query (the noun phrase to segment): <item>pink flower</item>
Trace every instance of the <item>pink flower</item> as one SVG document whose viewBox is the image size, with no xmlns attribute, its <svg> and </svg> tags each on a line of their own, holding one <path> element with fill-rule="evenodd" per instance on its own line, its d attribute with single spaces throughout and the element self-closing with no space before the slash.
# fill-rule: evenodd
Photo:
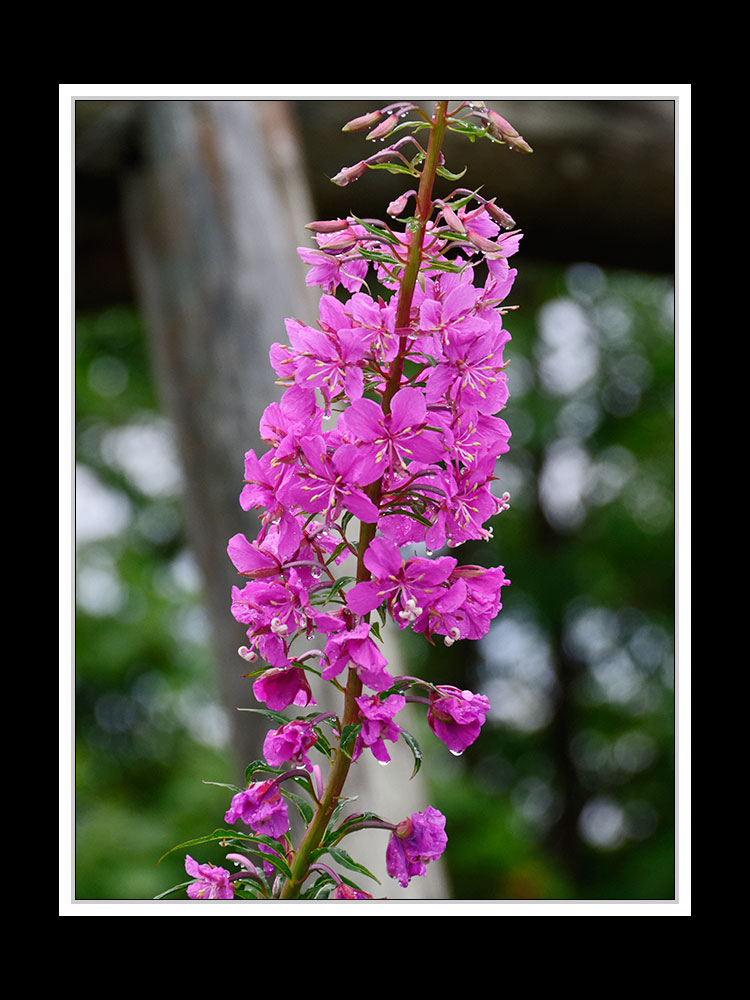
<svg viewBox="0 0 750 1000">
<path fill-rule="evenodd" d="M 376 692 L 387 690 L 394 682 L 392 675 L 386 670 L 387 662 L 374 640 L 370 636 L 370 624 L 361 621 L 354 629 L 338 632 L 330 637 L 325 648 L 325 655 L 330 664 L 322 671 L 322 678 L 327 681 L 337 676 L 351 663 L 365 686 Z"/>
<path fill-rule="evenodd" d="M 225 822 L 233 824 L 239 819 L 257 834 L 277 839 L 283 836 L 289 828 L 289 819 L 286 804 L 282 797 L 277 784 L 272 779 L 253 784 L 233 797 L 229 809 L 225 814 Z"/>
<path fill-rule="evenodd" d="M 279 497 L 283 503 L 296 505 L 310 513 L 326 512 L 326 524 L 336 519 L 344 507 L 361 520 L 372 523 L 378 519 L 378 509 L 368 497 L 362 487 L 378 476 L 366 477 L 367 456 L 359 454 L 352 444 L 341 445 L 331 455 L 323 436 L 307 437 L 301 441 L 301 463 L 295 471 L 296 475 L 279 490 Z"/>
<path fill-rule="evenodd" d="M 447 685 L 440 685 L 430 694 L 430 703 L 427 716 L 428 724 L 437 737 L 455 754 L 460 754 L 477 739 L 490 707 L 489 699 L 485 696 L 466 690 L 462 691 L 455 687 Z"/>
<path fill-rule="evenodd" d="M 393 694 L 382 700 L 377 694 L 371 697 L 365 696 L 356 699 L 359 710 L 359 716 L 362 721 L 362 727 L 356 741 L 352 756 L 355 761 L 361 754 L 365 747 L 369 747 L 376 759 L 384 763 L 390 762 L 391 758 L 383 741 L 386 739 L 393 742 L 397 741 L 401 733 L 401 728 L 393 721 L 394 717 L 406 704 L 404 696 Z"/>
<path fill-rule="evenodd" d="M 342 415 L 339 425 L 346 439 L 355 444 L 361 455 L 366 456 L 368 464 L 375 472 L 374 479 L 387 472 L 398 471 L 406 467 L 405 462 L 414 460 L 428 462 L 437 461 L 444 456 L 444 446 L 442 438 L 435 432 L 428 429 L 428 416 L 424 394 L 418 389 L 406 387 L 396 392 L 391 401 L 390 414 L 385 414 L 381 406 L 369 399 L 362 398 L 353 403 Z"/>
<path fill-rule="evenodd" d="M 415 557 L 404 562 L 396 545 L 388 539 L 378 536 L 372 540 L 364 557 L 365 566 L 372 574 L 373 580 L 357 583 L 347 594 L 347 604 L 356 614 L 365 614 L 387 601 L 390 612 L 395 616 L 401 628 L 418 618 L 431 603 L 439 597 L 443 585 L 457 565 L 457 560 L 447 556 L 434 559 Z"/>
<path fill-rule="evenodd" d="M 187 854 L 185 862 L 186 873 L 196 879 L 187 888 L 187 895 L 192 899 L 232 899 L 234 894 L 229 880 L 231 875 L 226 869 L 210 864 L 199 864 Z"/>
<path fill-rule="evenodd" d="M 272 667 L 259 676 L 253 685 L 253 692 L 258 701 L 264 702 L 271 710 L 282 711 L 291 704 L 299 707 L 305 707 L 311 704 L 315 704 L 310 686 L 304 672 L 301 668 L 291 665 L 287 667 Z"/>
<path fill-rule="evenodd" d="M 301 764 L 309 770 L 312 770 L 312 765 L 305 752 L 317 741 L 317 736 L 311 724 L 301 720 L 293 720 L 274 730 L 269 731 L 264 739 L 263 752 L 267 763 L 273 766 L 278 766 L 285 762 L 290 761 Z"/>
<path fill-rule="evenodd" d="M 326 293 L 333 293 L 339 284 L 352 293 L 360 289 L 368 272 L 368 261 L 355 254 L 343 253 L 326 253 L 325 234 L 318 238 L 320 250 L 298 247 L 298 252 L 304 263 L 310 265 L 306 280 L 307 287 L 320 286 Z M 333 239 L 338 234 L 334 234 L 329 240 Z"/>
<path fill-rule="evenodd" d="M 422 812 L 414 813 L 395 828 L 390 838 L 386 851 L 386 870 L 392 878 L 397 879 L 402 887 L 406 887 L 412 877 L 426 875 L 426 863 L 436 860 L 441 856 L 447 844 L 447 837 L 445 833 L 445 818 L 435 807 L 429 806 Z"/>
</svg>

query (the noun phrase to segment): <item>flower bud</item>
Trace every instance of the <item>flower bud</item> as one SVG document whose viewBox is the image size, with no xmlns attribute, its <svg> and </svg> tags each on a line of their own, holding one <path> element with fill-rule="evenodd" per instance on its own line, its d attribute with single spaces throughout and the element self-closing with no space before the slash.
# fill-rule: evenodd
<svg viewBox="0 0 750 1000">
<path fill-rule="evenodd" d="M 449 205 L 443 204 L 441 212 L 445 221 L 451 230 L 461 235 L 466 235 L 466 230 L 464 225 Z"/>
<path fill-rule="evenodd" d="M 387 208 L 387 213 L 392 216 L 400 215 L 405 209 L 409 199 L 413 192 L 407 192 L 390 203 Z"/>
<path fill-rule="evenodd" d="M 361 131 L 372 126 L 379 121 L 382 115 L 382 111 L 373 111 L 350 121 L 341 129 L 345 132 L 354 132 Z"/>
<path fill-rule="evenodd" d="M 492 241 L 468 229 L 467 236 L 468 240 L 479 250 L 484 254 L 491 257 L 499 256 L 502 248 Z"/>
<path fill-rule="evenodd" d="M 493 201 L 489 201 L 485 203 L 485 207 L 492 219 L 506 229 L 509 230 L 514 228 L 516 224 L 513 218 L 503 209 L 495 205 Z"/>
<path fill-rule="evenodd" d="M 349 224 L 348 220 L 335 219 L 337 220 L 329 220 L 317 221 L 306 224 L 305 228 L 316 233 L 330 233 L 339 232 L 348 228 Z"/>
<path fill-rule="evenodd" d="M 398 122 L 398 116 L 394 114 L 391 114 L 381 122 L 366 136 L 366 140 L 376 140 L 382 138 L 387 135 Z"/>
<path fill-rule="evenodd" d="M 321 247 L 326 253 L 339 254 L 354 248 L 358 242 L 358 237 L 350 232 L 340 232 L 342 233 L 332 235 L 330 239 L 319 241 Z"/>
<path fill-rule="evenodd" d="M 515 129 L 512 125 L 494 110 L 489 110 L 488 114 L 490 125 L 490 134 L 504 142 L 517 151 L 529 153 L 533 152 L 531 147 Z"/>
<path fill-rule="evenodd" d="M 517 137 L 519 134 L 507 120 L 503 118 L 500 114 L 493 110 L 489 110 L 488 113 L 490 120 L 496 131 L 505 138 L 513 137 Z"/>
<path fill-rule="evenodd" d="M 331 178 L 332 182 L 343 187 L 354 181 L 364 174 L 367 169 L 367 165 L 365 161 L 361 161 L 351 166 L 342 168 L 335 176 Z"/>
</svg>

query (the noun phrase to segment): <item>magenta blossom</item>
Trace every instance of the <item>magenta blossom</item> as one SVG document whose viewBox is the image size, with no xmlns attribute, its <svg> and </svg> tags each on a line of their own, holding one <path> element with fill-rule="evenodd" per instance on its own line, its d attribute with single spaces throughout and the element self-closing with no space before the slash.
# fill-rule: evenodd
<svg viewBox="0 0 750 1000">
<path fill-rule="evenodd" d="M 358 759 L 365 747 L 369 747 L 377 760 L 387 764 L 391 759 L 383 740 L 396 742 L 401 734 L 401 727 L 393 721 L 394 717 L 405 705 L 404 696 L 393 694 L 382 700 L 377 694 L 371 697 L 365 696 L 356 699 L 362 724 L 361 730 L 358 735 L 352 755 L 353 760 Z"/>
<path fill-rule="evenodd" d="M 444 442 L 440 435 L 429 428 L 429 421 L 424 394 L 419 389 L 404 387 L 394 394 L 390 404 L 390 413 L 386 415 L 381 406 L 369 399 L 361 398 L 356 401 L 343 413 L 339 423 L 346 439 L 354 443 L 367 462 L 366 467 L 371 470 L 369 482 L 388 471 L 400 470 L 406 467 L 405 462 L 414 460 L 430 462 L 442 459 L 444 452 Z"/>
<path fill-rule="evenodd" d="M 308 770 L 312 770 L 312 764 L 305 752 L 317 741 L 317 736 L 312 725 L 302 720 L 293 720 L 274 730 L 269 731 L 264 739 L 263 751 L 267 763 L 272 766 L 278 766 L 288 761 L 301 764 Z"/>
<path fill-rule="evenodd" d="M 426 875 L 426 863 L 436 860 L 441 856 L 447 844 L 447 837 L 445 833 L 445 818 L 435 807 L 429 806 L 422 812 L 415 813 L 396 826 L 389 840 L 386 852 L 386 866 L 388 874 L 399 882 L 402 887 L 406 887 L 412 877 Z"/>
<path fill-rule="evenodd" d="M 438 685 L 431 694 L 427 718 L 429 726 L 438 738 L 455 754 L 460 754 L 477 739 L 490 707 L 489 699 L 485 696 L 447 685 Z"/>
<path fill-rule="evenodd" d="M 457 565 L 457 560 L 447 556 L 435 558 L 414 557 L 404 562 L 396 544 L 385 537 L 377 536 L 371 542 L 364 556 L 364 564 L 372 575 L 372 580 L 359 582 L 347 593 L 347 604 L 356 614 L 365 614 L 373 610 L 385 601 L 401 628 L 417 619 L 430 604 L 440 596 L 444 585 Z"/>
<path fill-rule="evenodd" d="M 272 779 L 253 784 L 233 797 L 229 809 L 225 814 L 225 822 L 233 824 L 239 819 L 257 834 L 277 839 L 284 835 L 289 828 L 289 820 L 286 803 L 282 797 L 277 784 Z"/>
<path fill-rule="evenodd" d="M 318 243 L 323 246 L 318 250 L 301 247 L 297 248 L 301 259 L 310 266 L 305 282 L 309 287 L 320 286 L 328 293 L 333 293 L 339 284 L 351 292 L 359 290 L 364 282 L 368 268 L 368 261 L 349 254 L 326 253 L 325 239 L 319 238 Z"/>
<path fill-rule="evenodd" d="M 185 862 L 186 873 L 195 879 L 187 888 L 187 895 L 192 899 L 233 899 L 233 890 L 229 880 L 230 874 L 226 869 L 210 864 L 199 864 L 187 854 Z"/>
<path fill-rule="evenodd" d="M 287 667 L 272 667 L 259 676 L 253 685 L 253 692 L 258 701 L 264 702 L 271 710 L 282 711 L 291 704 L 299 707 L 304 707 L 315 703 L 309 683 L 302 668 L 291 666 Z"/>
<path fill-rule="evenodd" d="M 325 655 L 330 664 L 321 672 L 323 680 L 329 680 L 341 673 L 349 664 L 353 665 L 364 685 L 377 692 L 387 690 L 394 682 L 392 675 L 386 670 L 387 661 L 370 635 L 370 625 L 364 621 L 351 630 L 341 631 L 332 635 L 326 644 Z"/>
</svg>

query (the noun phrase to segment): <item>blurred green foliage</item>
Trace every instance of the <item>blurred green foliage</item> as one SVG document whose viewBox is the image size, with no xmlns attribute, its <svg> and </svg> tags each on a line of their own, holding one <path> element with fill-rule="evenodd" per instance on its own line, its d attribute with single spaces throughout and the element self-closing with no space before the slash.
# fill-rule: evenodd
<svg viewBox="0 0 750 1000">
<path fill-rule="evenodd" d="M 448 818 L 449 847 L 445 859 L 455 899 L 674 899 L 674 337 L 672 282 L 663 277 L 607 272 L 587 263 L 566 268 L 525 262 L 510 300 L 523 306 L 506 317 L 513 339 L 506 351 L 511 398 L 504 415 L 512 429 L 511 452 L 500 460 L 498 490 L 511 493 L 511 508 L 497 517 L 493 541 L 461 549 L 461 561 L 504 565 L 513 585 L 504 590 L 504 608 L 485 642 L 430 646 L 421 636 L 402 634 L 409 672 L 488 694 L 493 710 L 481 738 L 457 760 L 425 730 L 420 733 L 433 802 Z M 116 308 L 79 318 L 76 333 L 76 899 L 147 899 L 184 880 L 181 853 L 155 863 L 171 846 L 212 829 L 225 804 L 223 791 L 203 782 L 227 780 L 230 769 L 225 716 L 215 688 L 197 577 L 185 535 L 180 503 L 181 483 L 169 427 L 158 411 L 141 324 L 130 308 Z"/>
</svg>

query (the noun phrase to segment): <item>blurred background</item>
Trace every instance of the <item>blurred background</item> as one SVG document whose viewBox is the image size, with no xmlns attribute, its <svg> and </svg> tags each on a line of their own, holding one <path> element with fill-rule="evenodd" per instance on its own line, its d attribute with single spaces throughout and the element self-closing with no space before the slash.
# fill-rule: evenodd
<svg viewBox="0 0 750 1000">
<path fill-rule="evenodd" d="M 675 100 L 489 100 L 535 148 L 530 157 L 487 142 L 448 142 L 446 164 L 510 213 L 524 233 L 508 318 L 511 451 L 500 461 L 498 489 L 511 493 L 511 508 L 496 519 L 493 542 L 460 549 L 460 561 L 504 566 L 513 584 L 504 590 L 504 607 L 484 642 L 444 648 L 405 633 L 399 638 L 407 672 L 488 694 L 493 708 L 480 740 L 456 759 L 416 720 L 430 801 L 448 817 L 449 848 L 445 857 L 445 897 L 458 900 L 672 900 L 675 896 Z M 361 100 L 80 100 L 73 102 L 75 145 L 75 773 L 74 892 L 78 900 L 147 900 L 184 879 L 181 854 L 156 862 L 173 845 L 221 826 L 227 792 L 204 781 L 237 781 L 245 762 L 259 756 L 265 724 L 251 725 L 235 706 L 250 703 L 235 650 L 243 638 L 228 610 L 233 574 L 225 543 L 234 532 L 256 530 L 238 506 L 243 454 L 257 443 L 257 418 L 277 392 L 267 358 L 271 342 L 285 339 L 284 316 L 315 322 L 317 294 L 307 288 L 295 247 L 309 245 L 304 222 L 338 216 L 380 217 L 408 180 L 375 170 L 344 190 L 328 178 L 368 153 L 361 136 L 341 134 L 344 122 L 405 94 Z"/>
</svg>

